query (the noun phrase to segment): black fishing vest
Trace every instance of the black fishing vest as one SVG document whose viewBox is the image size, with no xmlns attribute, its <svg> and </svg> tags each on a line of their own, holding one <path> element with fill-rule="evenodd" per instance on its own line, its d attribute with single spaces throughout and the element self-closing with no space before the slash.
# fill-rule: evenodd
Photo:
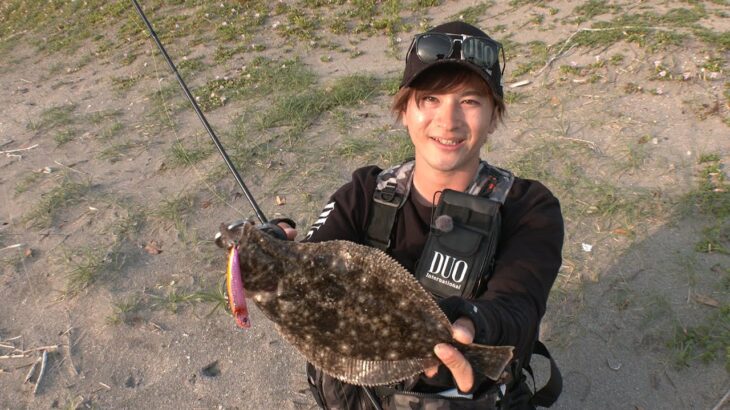
<svg viewBox="0 0 730 410">
<path fill-rule="evenodd" d="M 451 190 L 444 190 L 431 218 L 429 236 L 415 271 L 415 275 L 424 288 L 438 298 L 453 296 L 472 298 L 486 289 L 486 284 L 493 270 L 494 258 L 501 226 L 500 210 L 514 181 L 514 176 L 510 171 L 492 166 L 482 160 L 474 180 L 464 193 Z M 562 377 L 556 363 L 546 348 L 536 337 L 524 363 L 517 359 L 510 367 L 513 380 L 508 384 L 505 396 L 500 398 L 500 409 L 531 409 L 535 406 L 549 407 L 556 401 L 562 390 Z M 369 218 L 365 242 L 386 252 L 390 247 L 392 233 L 398 211 L 408 198 L 412 184 L 414 160 L 383 170 L 378 176 L 373 198 L 373 209 Z M 550 361 L 550 373 L 547 383 L 540 389 L 533 392 L 525 382 L 528 375 L 534 379 L 530 361 L 531 354 L 542 355 Z"/>
<path fill-rule="evenodd" d="M 414 273 L 422 286 L 438 298 L 453 296 L 472 298 L 482 291 L 492 270 L 501 224 L 500 210 L 515 179 L 511 172 L 490 165 L 482 160 L 475 178 L 465 192 L 444 190 L 431 218 L 429 235 Z M 370 215 L 365 243 L 383 250 L 388 250 L 397 213 L 408 197 L 412 183 L 414 160 L 382 171 L 378 176 L 373 197 L 373 209 Z"/>
</svg>

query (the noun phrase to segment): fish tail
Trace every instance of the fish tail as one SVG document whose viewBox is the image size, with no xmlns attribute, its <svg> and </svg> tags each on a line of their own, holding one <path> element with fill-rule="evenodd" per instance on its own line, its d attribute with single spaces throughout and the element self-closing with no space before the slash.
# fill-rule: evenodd
<svg viewBox="0 0 730 410">
<path fill-rule="evenodd" d="M 250 328 L 250 323 L 246 301 L 245 293 L 237 248 L 236 246 L 232 246 L 229 254 L 226 279 L 226 283 L 229 306 L 231 311 L 235 318 L 237 325 L 242 328 Z"/>
<path fill-rule="evenodd" d="M 496 381 L 501 377 L 505 369 L 512 359 L 514 346 L 489 346 L 477 344 L 471 344 L 469 345 L 460 345 L 458 348 L 472 365 L 473 369 L 478 372 L 483 374 L 489 378 Z"/>
</svg>

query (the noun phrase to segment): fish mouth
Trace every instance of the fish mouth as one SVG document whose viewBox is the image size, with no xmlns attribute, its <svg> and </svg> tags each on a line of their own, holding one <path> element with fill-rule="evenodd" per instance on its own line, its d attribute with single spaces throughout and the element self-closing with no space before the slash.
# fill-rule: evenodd
<svg viewBox="0 0 730 410">
<path fill-rule="evenodd" d="M 448 138 L 430 137 L 430 139 L 442 145 L 449 147 L 455 147 L 461 145 L 467 139 L 463 138 Z"/>
</svg>

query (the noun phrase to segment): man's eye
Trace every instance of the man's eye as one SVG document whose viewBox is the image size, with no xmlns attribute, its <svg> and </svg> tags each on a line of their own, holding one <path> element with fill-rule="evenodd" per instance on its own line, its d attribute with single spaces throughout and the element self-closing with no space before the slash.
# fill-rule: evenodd
<svg viewBox="0 0 730 410">
<path fill-rule="evenodd" d="M 434 102 L 438 101 L 436 97 L 432 96 L 424 96 L 422 100 L 425 102 Z"/>
<path fill-rule="evenodd" d="M 462 101 L 464 104 L 471 105 L 479 105 L 480 103 L 478 100 L 474 99 L 466 99 Z"/>
</svg>

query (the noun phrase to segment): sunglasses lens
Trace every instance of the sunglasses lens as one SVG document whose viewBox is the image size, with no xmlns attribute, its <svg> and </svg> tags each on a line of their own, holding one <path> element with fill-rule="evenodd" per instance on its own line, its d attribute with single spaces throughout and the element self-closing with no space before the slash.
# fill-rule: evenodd
<svg viewBox="0 0 730 410">
<path fill-rule="evenodd" d="M 417 40 L 416 49 L 417 54 L 420 60 L 425 63 L 430 63 L 442 59 L 448 58 L 451 51 L 451 41 L 449 37 L 442 35 L 423 35 Z"/>
<path fill-rule="evenodd" d="M 481 67 L 488 68 L 492 66 L 498 59 L 498 47 L 496 44 L 492 44 L 482 39 L 471 37 L 464 40 L 462 44 L 462 51 L 464 58 Z"/>
</svg>

